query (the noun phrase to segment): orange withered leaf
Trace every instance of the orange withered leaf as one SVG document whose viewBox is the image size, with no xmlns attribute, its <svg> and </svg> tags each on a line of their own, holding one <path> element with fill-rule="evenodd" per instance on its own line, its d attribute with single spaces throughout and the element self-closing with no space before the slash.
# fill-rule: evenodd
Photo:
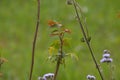
<svg viewBox="0 0 120 80">
<path fill-rule="evenodd" d="M 49 26 L 52 27 L 58 23 L 52 20 L 49 20 L 48 23 Z"/>
<path fill-rule="evenodd" d="M 64 29 L 65 32 L 70 33 L 72 32 L 68 29 Z"/>
</svg>

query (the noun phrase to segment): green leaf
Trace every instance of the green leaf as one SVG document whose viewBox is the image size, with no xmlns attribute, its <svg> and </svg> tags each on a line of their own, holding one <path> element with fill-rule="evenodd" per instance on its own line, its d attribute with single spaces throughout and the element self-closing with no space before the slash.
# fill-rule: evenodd
<svg viewBox="0 0 120 80">
<path fill-rule="evenodd" d="M 48 59 L 49 61 L 53 62 L 53 63 L 57 61 L 58 57 L 55 55 L 51 55 L 53 56 L 49 56 Z"/>
<path fill-rule="evenodd" d="M 89 43 L 91 41 L 91 37 L 88 37 L 87 40 Z M 83 38 L 81 38 L 81 42 L 85 42 L 85 39 Z"/>
<path fill-rule="evenodd" d="M 57 32 L 59 31 L 56 29 L 52 31 L 52 33 Z"/>
<path fill-rule="evenodd" d="M 73 53 L 67 53 L 66 56 L 70 56 L 73 60 L 74 59 L 78 61 L 79 60 L 78 56 Z"/>
<path fill-rule="evenodd" d="M 63 45 L 67 47 L 70 47 L 70 42 L 71 38 L 64 38 L 63 41 Z"/>
<path fill-rule="evenodd" d="M 55 41 L 50 45 L 56 49 L 60 49 L 59 48 L 60 43 L 59 40 L 57 40 Z"/>
<path fill-rule="evenodd" d="M 53 47 L 49 47 L 48 51 L 49 55 L 53 55 L 55 52 L 55 48 Z"/>
</svg>

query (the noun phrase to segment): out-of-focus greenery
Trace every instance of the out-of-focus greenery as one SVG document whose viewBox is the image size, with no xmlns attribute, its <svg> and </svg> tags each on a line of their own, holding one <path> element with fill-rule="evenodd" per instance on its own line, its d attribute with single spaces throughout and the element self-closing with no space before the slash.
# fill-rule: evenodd
<svg viewBox="0 0 120 80">
<path fill-rule="evenodd" d="M 82 43 L 80 40 L 82 37 L 81 31 L 78 24 L 75 19 L 75 13 L 73 7 L 73 6 L 66 5 L 66 1 L 64 0 L 41 0 L 41 5 L 40 24 L 35 54 L 35 60 L 33 76 L 33 80 L 37 80 L 37 77 L 50 72 L 54 72 L 55 66 L 55 64 L 50 62 L 51 61 L 47 61 L 48 53 L 48 48 L 53 40 L 54 39 L 49 36 L 49 28 L 47 22 L 50 19 L 59 21 L 72 31 L 71 35 L 67 36 L 71 38 L 71 48 L 67 51 L 74 52 L 79 58 L 78 62 L 75 60 L 70 58 L 66 58 L 66 67 L 62 66 L 60 67 L 60 71 L 58 75 L 58 80 L 86 80 L 86 75 L 91 74 L 95 75 L 97 78 L 97 80 L 100 80 L 100 78 L 96 68 L 94 64 L 89 51 L 85 43 Z M 1 70 L 1 71 L 4 75 L 3 76 L 0 80 L 28 80 L 31 61 L 31 57 L 32 45 L 34 34 L 36 22 L 37 4 L 37 0 L 0 0 L 0 50 L 2 57 L 8 58 L 8 62 L 2 65 Z M 84 13 L 86 17 L 89 32 L 92 38 L 91 44 L 97 60 L 100 64 L 100 59 L 102 58 L 103 50 L 107 49 L 111 51 L 111 57 L 113 58 L 114 72 L 114 76 L 116 80 L 120 80 L 120 62 L 119 64 L 120 58 L 120 53 L 119 55 L 120 49 L 120 18 L 117 16 L 120 14 L 120 10 L 119 5 L 120 1 L 118 0 L 76 0 L 80 3 Z M 107 78 L 109 74 L 107 73 L 109 69 L 105 68 L 105 71 L 103 68 L 104 76 Z M 101 64 L 104 69 L 105 65 L 106 64 Z"/>
</svg>

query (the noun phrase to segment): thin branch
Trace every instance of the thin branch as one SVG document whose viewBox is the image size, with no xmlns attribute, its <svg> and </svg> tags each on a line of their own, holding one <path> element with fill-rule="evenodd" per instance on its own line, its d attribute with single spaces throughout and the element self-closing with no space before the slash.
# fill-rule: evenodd
<svg viewBox="0 0 120 80">
<path fill-rule="evenodd" d="M 84 25 L 82 26 L 85 27 L 86 33 L 87 38 L 91 36 L 89 36 L 88 27 L 86 23 L 86 19 L 84 15 L 80 6 L 77 2 L 76 4 L 80 11 L 82 17 L 84 21 L 83 22 Z"/>
<path fill-rule="evenodd" d="M 74 0 L 73 1 L 74 9 L 75 9 L 78 20 L 79 24 L 81 29 L 86 43 L 88 47 L 91 54 L 93 60 L 96 66 L 102 80 L 104 80 L 103 76 L 101 72 L 98 64 L 95 58 L 93 51 L 89 42 L 87 39 L 87 36 L 86 35 L 82 24 L 80 18 L 76 5 L 76 1 Z"/>
<path fill-rule="evenodd" d="M 56 70 L 55 71 L 53 80 L 56 80 L 57 75 L 59 70 L 60 64 L 60 60 L 61 62 L 60 56 L 59 56 L 56 66 Z"/>
<path fill-rule="evenodd" d="M 37 12 L 37 16 L 36 29 L 34 36 L 33 44 L 32 51 L 32 55 L 31 66 L 30 71 L 29 80 L 33 79 L 32 78 L 33 69 L 34 65 L 34 61 L 35 49 L 37 36 L 39 24 L 40 18 L 40 0 L 37 0 L 38 6 L 37 10 L 38 8 Z"/>
<path fill-rule="evenodd" d="M 60 54 L 58 52 L 58 58 L 56 66 L 56 69 L 54 75 L 55 73 L 53 80 L 57 80 L 56 79 L 59 69 L 60 66 L 63 53 L 63 36 L 65 35 L 59 35 L 60 43 L 60 52 L 59 50 Z"/>
</svg>

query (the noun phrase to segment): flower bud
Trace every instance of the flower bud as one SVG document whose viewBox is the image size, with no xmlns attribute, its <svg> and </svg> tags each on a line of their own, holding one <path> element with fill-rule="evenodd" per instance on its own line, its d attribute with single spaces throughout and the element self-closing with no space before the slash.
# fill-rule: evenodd
<svg viewBox="0 0 120 80">
<path fill-rule="evenodd" d="M 72 3 L 73 5 L 72 0 L 68 0 L 66 1 L 67 5 L 72 5 Z"/>
</svg>

